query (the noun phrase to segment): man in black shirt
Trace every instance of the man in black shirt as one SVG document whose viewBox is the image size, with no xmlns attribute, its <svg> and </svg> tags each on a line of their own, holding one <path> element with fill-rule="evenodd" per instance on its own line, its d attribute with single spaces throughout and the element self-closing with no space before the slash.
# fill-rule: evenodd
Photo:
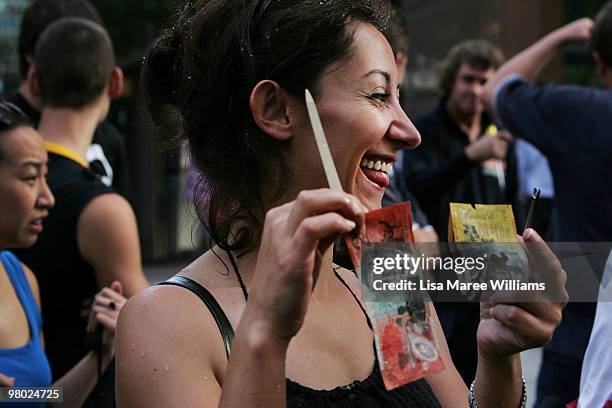
<svg viewBox="0 0 612 408">
<path fill-rule="evenodd" d="M 22 81 L 17 92 L 7 99 L 18 106 L 31 120 L 36 128 L 40 120 L 41 99 L 39 91 L 34 84 L 35 71 L 32 62 L 34 51 L 38 38 L 48 25 L 57 20 L 64 17 L 81 17 L 102 25 L 101 20 L 97 12 L 87 0 L 34 0 L 26 10 L 22 19 L 18 42 L 20 70 Z M 100 176 L 102 182 L 124 196 L 128 198 L 129 188 L 129 180 L 125 144 L 121 135 L 117 129 L 105 120 L 96 129 L 92 143 L 87 152 L 86 158 L 94 172 Z"/>
<path fill-rule="evenodd" d="M 414 150 L 404 150 L 400 165 L 406 187 L 414 194 L 441 241 L 446 241 L 448 234 L 449 202 L 490 204 L 499 203 L 510 203 L 516 188 L 516 178 L 513 174 L 513 157 L 509 154 L 508 144 L 511 138 L 507 132 L 498 132 L 484 109 L 482 98 L 483 86 L 503 61 L 502 52 L 484 40 L 469 40 L 461 43 L 452 48 L 446 59 L 440 85 L 443 94 L 436 108 L 429 112 L 417 116 L 412 120 L 422 136 L 422 144 Z M 477 361 L 476 332 L 479 321 L 479 304 L 437 303 L 436 309 L 445 333 L 454 363 L 468 386 L 474 379 Z"/>
<path fill-rule="evenodd" d="M 481 97 L 484 84 L 503 60 L 501 51 L 485 41 L 471 40 L 456 45 L 450 52 L 446 60 L 441 82 L 442 96 L 436 108 L 429 112 L 414 117 L 413 122 L 422 136 L 422 143 L 417 149 L 403 152 L 402 168 L 406 178 L 406 185 L 415 196 L 442 241 L 447 240 L 449 202 L 492 204 L 510 203 L 516 189 L 513 155 L 509 155 L 508 143 L 510 136 L 507 132 L 499 131 L 494 138 L 493 122 L 484 110 Z"/>
<path fill-rule="evenodd" d="M 85 158 L 96 128 L 108 113 L 111 99 L 122 92 L 123 82 L 122 72 L 116 66 L 111 42 L 105 30 L 97 24 L 83 18 L 67 17 L 53 22 L 41 35 L 35 50 L 34 58 L 37 74 L 35 81 L 41 91 L 42 113 L 39 129 L 49 156 L 48 184 L 56 199 L 56 204 L 45 223 L 45 228 L 35 245 L 15 253 L 36 274 L 40 287 L 43 318 L 48 326 L 45 332 L 46 351 L 55 378 L 59 378 L 89 351 L 85 336 L 85 321 L 81 316 L 82 303 L 92 297 L 98 289 L 116 280 L 123 284 L 124 294 L 128 297 L 148 286 L 141 267 L 139 241 L 135 216 L 128 201 L 105 185 L 95 176 Z"/>
</svg>

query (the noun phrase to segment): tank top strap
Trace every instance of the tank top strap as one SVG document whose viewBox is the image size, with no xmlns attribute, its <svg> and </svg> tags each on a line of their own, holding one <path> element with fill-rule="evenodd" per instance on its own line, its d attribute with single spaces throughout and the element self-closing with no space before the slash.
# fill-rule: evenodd
<svg viewBox="0 0 612 408">
<path fill-rule="evenodd" d="M 373 326 L 370 319 L 368 314 L 362 304 L 353 291 L 340 275 L 337 271 L 337 268 L 333 268 L 334 273 L 337 278 L 346 288 L 350 293 L 363 313 L 366 319 L 369 328 L 373 330 Z"/>
<path fill-rule="evenodd" d="M 230 355 L 232 342 L 234 337 L 234 332 L 230 322 L 222 308 L 212 294 L 205 288 L 195 281 L 185 276 L 174 276 L 158 284 L 161 285 L 172 285 L 182 287 L 190 291 L 199 297 L 206 306 L 212 315 L 218 327 L 224 343 L 226 354 L 228 361 Z"/>
<path fill-rule="evenodd" d="M 42 314 L 34 298 L 34 296 L 20 261 L 10 251 L 2 251 L 0 254 L 0 259 L 6 270 L 10 281 L 23 308 L 27 318 L 32 333 L 32 338 L 38 342 L 40 332 L 42 328 Z"/>
</svg>

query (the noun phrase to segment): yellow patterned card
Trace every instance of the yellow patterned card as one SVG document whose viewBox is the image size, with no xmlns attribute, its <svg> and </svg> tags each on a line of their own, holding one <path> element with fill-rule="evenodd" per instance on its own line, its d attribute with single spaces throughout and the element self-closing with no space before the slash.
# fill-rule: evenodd
<svg viewBox="0 0 612 408">
<path fill-rule="evenodd" d="M 450 203 L 449 230 L 448 228 L 449 242 L 491 242 L 506 243 L 517 242 L 517 231 L 511 205 L 475 205 L 460 203 Z"/>
</svg>

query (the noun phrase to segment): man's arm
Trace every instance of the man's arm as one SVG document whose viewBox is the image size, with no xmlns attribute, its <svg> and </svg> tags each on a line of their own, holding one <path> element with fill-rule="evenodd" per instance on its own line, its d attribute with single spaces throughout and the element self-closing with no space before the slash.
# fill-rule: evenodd
<svg viewBox="0 0 612 408">
<path fill-rule="evenodd" d="M 139 240 L 135 216 L 127 200 L 117 193 L 100 195 L 92 200 L 85 208 L 79 218 L 77 229 L 77 242 L 82 255 L 94 268 L 99 287 L 108 286 L 117 279 L 123 284 L 125 297 L 129 297 L 147 287 L 148 283 L 142 272 Z"/>
<path fill-rule="evenodd" d="M 405 150 L 400 163 L 404 189 L 409 191 L 415 196 L 422 208 L 428 208 L 433 203 L 437 203 L 440 197 L 448 191 L 470 171 L 474 168 L 476 163 L 469 160 L 465 153 L 461 152 L 447 160 L 441 159 L 438 154 L 439 148 L 436 135 L 441 130 L 426 123 L 416 123 L 417 127 L 422 136 L 422 143 L 414 150 Z"/>
<path fill-rule="evenodd" d="M 494 112 L 493 99 L 496 88 L 501 84 L 504 79 L 510 75 L 518 75 L 526 80 L 531 81 L 535 80 L 544 68 L 552 59 L 560 48 L 567 44 L 575 42 L 583 42 L 589 40 L 593 21 L 588 18 L 584 18 L 575 21 L 550 33 L 520 53 L 515 56 L 498 69 L 485 86 L 483 97 L 486 107 L 489 112 Z"/>
<path fill-rule="evenodd" d="M 463 150 L 447 160 L 434 159 L 435 155 L 433 151 L 434 147 L 427 146 L 425 140 L 428 136 L 423 132 L 423 144 L 413 151 L 406 151 L 403 159 L 402 170 L 408 187 L 424 207 L 432 204 L 437 206 L 441 197 L 453 188 L 473 169 L 481 163 L 489 159 L 505 159 L 507 152 L 507 145 L 511 136 L 507 133 L 500 133 L 500 137 L 481 137 L 467 146 Z M 428 149 L 433 150 L 428 153 Z"/>
</svg>

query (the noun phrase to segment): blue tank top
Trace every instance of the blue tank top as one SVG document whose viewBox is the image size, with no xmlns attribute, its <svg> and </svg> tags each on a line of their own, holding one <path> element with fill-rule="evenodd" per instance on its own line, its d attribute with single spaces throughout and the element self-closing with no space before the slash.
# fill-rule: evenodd
<svg viewBox="0 0 612 408">
<path fill-rule="evenodd" d="M 6 270 L 27 318 L 30 331 L 30 339 L 27 344 L 22 347 L 7 349 L 0 349 L 0 372 L 7 376 L 15 378 L 14 387 L 29 387 L 33 386 L 42 387 L 50 386 L 52 381 L 51 370 L 40 339 L 42 324 L 42 316 L 31 290 L 23 269 L 18 259 L 10 252 L 3 250 L 0 254 L 0 260 Z"/>
</svg>

